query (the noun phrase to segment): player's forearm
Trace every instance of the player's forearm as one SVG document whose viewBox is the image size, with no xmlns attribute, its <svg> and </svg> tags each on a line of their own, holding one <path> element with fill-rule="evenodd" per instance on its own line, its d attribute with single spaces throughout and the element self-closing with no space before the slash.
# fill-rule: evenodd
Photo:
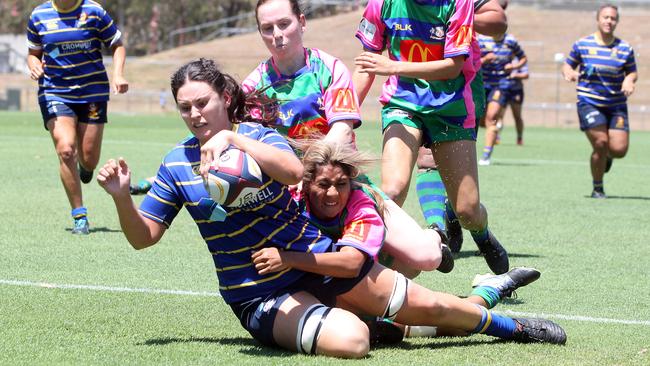
<svg viewBox="0 0 650 366">
<path fill-rule="evenodd" d="M 513 63 L 512 64 L 513 69 L 515 69 L 515 70 L 520 68 L 527 64 L 527 57 L 525 56 Z"/>
<path fill-rule="evenodd" d="M 353 84 L 358 96 L 359 104 L 362 105 L 375 79 L 375 75 L 370 73 L 360 72 L 360 68 L 357 66 L 354 71 L 352 76 Z"/>
<path fill-rule="evenodd" d="M 395 61 L 395 74 L 404 77 L 427 80 L 431 81 L 436 80 L 447 80 L 457 78 L 465 62 L 465 56 L 458 56 L 451 58 L 446 58 L 442 60 L 426 62 L 409 62 Z"/>
<path fill-rule="evenodd" d="M 285 251 L 281 254 L 283 262 L 289 267 L 303 271 L 329 276 L 341 278 L 352 278 L 358 276 L 365 260 L 364 254 L 355 249 L 356 253 L 348 251 L 343 251 L 327 253 L 310 253 Z"/>
<path fill-rule="evenodd" d="M 156 243 L 160 237 L 154 234 L 148 222 L 138 211 L 133 201 L 130 196 L 114 196 L 113 199 L 117 210 L 121 228 L 125 236 L 134 249 L 143 249 Z M 159 225 L 152 222 L 153 225 Z"/>
<path fill-rule="evenodd" d="M 260 141 L 255 140 L 239 134 L 233 134 L 231 143 L 239 149 L 249 154 L 258 164 L 264 173 L 283 184 L 290 185 L 298 184 L 302 180 L 303 170 L 303 166 L 299 159 L 292 153 L 278 148 Z"/>
<path fill-rule="evenodd" d="M 126 48 L 121 44 L 113 46 L 113 75 L 116 77 L 123 77 L 124 66 L 126 59 Z"/>
<path fill-rule="evenodd" d="M 343 144 L 348 144 L 353 143 L 354 139 L 353 124 L 354 126 L 355 121 L 349 120 L 342 120 L 333 123 L 330 127 L 329 131 L 325 137 L 325 140 Z"/>
<path fill-rule="evenodd" d="M 629 82 L 633 83 L 633 84 L 637 82 L 638 78 L 638 74 L 637 72 L 633 72 L 628 74 L 627 74 L 624 79 L 624 82 Z"/>
</svg>

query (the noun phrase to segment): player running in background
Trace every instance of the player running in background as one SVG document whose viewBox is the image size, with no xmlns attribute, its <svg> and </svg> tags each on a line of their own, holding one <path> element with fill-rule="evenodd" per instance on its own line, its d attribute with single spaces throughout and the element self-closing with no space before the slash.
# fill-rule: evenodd
<svg viewBox="0 0 650 366">
<path fill-rule="evenodd" d="M 508 102 L 511 82 L 510 74 L 513 70 L 517 70 L 526 64 L 527 58 L 514 36 L 510 34 L 505 34 L 500 37 L 491 37 L 479 35 L 478 39 L 481 51 L 481 69 L 483 76 L 487 101 L 487 108 L 485 116 L 486 131 L 485 136 L 485 144 L 479 165 L 490 165 L 493 151 L 499 132 L 497 125 Z"/>
<path fill-rule="evenodd" d="M 304 353 L 353 358 L 363 357 L 369 353 L 369 334 L 367 326 L 348 310 L 357 309 L 368 315 L 392 317 L 404 324 L 439 326 L 469 333 L 481 333 L 512 341 L 565 344 L 567 335 L 556 323 L 540 319 L 513 319 L 449 294 L 432 292 L 406 279 L 398 273 L 375 264 L 368 257 L 360 271 L 341 273 L 316 260 L 315 254 L 337 255 L 338 247 L 303 216 L 288 190 L 287 184 L 299 183 L 304 168 L 286 141 L 275 130 L 247 121 L 256 119 L 249 114 L 253 107 L 264 118 L 276 118 L 265 106 L 270 106 L 258 95 L 245 95 L 233 79 L 219 71 L 213 61 L 202 59 L 183 65 L 172 77 L 172 91 L 183 120 L 193 136 L 183 140 L 164 158 L 153 187 L 137 209 L 129 193 L 130 172 L 124 160 L 111 160 L 100 169 L 97 181 L 113 197 L 124 234 L 134 248 L 143 249 L 158 243 L 182 207 L 186 208 L 195 221 L 213 257 L 222 297 L 231 308 L 247 331 L 262 344 Z M 262 199 L 251 202 L 251 208 L 223 207 L 224 215 L 216 218 L 205 209 L 214 207 L 203 184 L 202 175 L 207 174 L 211 159 L 207 159 L 200 147 L 213 137 L 221 141 L 222 150 L 232 146 L 241 150 L 257 161 L 264 174 L 266 193 Z M 253 252 L 274 247 L 287 252 L 308 253 L 315 259 L 269 273 L 261 273 L 254 263 Z M 345 295 L 345 308 L 334 307 L 337 295 Z M 315 268 L 329 273 L 322 275 L 308 273 Z M 341 251 L 356 250 L 345 246 Z"/>
<path fill-rule="evenodd" d="M 36 7 L 31 13 L 27 27 L 27 38 L 29 50 L 27 61 L 31 78 L 38 81 L 38 100 L 45 128 L 50 132 L 59 160 L 60 177 L 70 204 L 74 225 L 71 232 L 75 234 L 89 234 L 89 224 L 86 207 L 83 202 L 81 183 L 89 183 L 100 157 L 104 125 L 107 121 L 107 105 L 111 87 L 102 59 L 101 46 L 110 47 L 113 57 L 113 66 L 112 88 L 115 93 L 125 93 L 128 89 L 128 82 L 122 77 L 126 53 L 121 41 L 121 33 L 105 10 L 96 2 L 88 0 L 52 0 Z"/>
<path fill-rule="evenodd" d="M 522 146 L 523 144 L 523 139 L 524 123 L 522 115 L 522 107 L 524 99 L 524 88 L 523 81 L 529 78 L 528 62 L 517 70 L 512 71 L 509 77 L 508 96 L 507 106 L 510 107 L 515 124 L 516 130 L 516 141 L 517 145 Z M 505 107 L 501 118 L 501 122 L 505 113 Z M 498 139 L 500 134 L 502 128 L 499 128 L 499 132 Z"/>
<path fill-rule="evenodd" d="M 629 43 L 614 36 L 614 32 L 619 20 L 618 7 L 607 3 L 599 8 L 596 15 L 598 29 L 595 33 L 580 39 L 575 43 L 562 68 L 564 79 L 571 82 L 577 81 L 577 108 L 580 125 L 580 129 L 584 131 L 593 149 L 590 160 L 593 187 L 591 198 L 606 198 L 603 181 L 604 175 L 610 169 L 613 158 L 621 158 L 626 155 L 629 145 L 629 126 L 627 104 L 627 98 L 634 92 L 637 79 L 637 71 L 633 49 Z"/>
<path fill-rule="evenodd" d="M 383 105 L 382 118 L 384 140 L 382 162 L 382 190 L 399 204 L 403 204 L 407 194 L 412 170 L 416 160 L 419 147 L 423 145 L 430 148 L 437 163 L 452 207 L 463 226 L 471 232 L 492 271 L 500 275 L 509 269 L 508 254 L 488 228 L 487 212 L 480 202 L 475 144 L 476 136 L 476 104 L 472 96 L 472 84 L 480 65 L 478 44 L 473 31 L 474 12 L 472 1 L 423 3 L 401 0 L 390 1 L 370 0 L 357 32 L 365 51 L 355 59 L 354 81 L 360 100 L 364 100 L 376 75 L 388 75 L 380 101 Z M 386 48 L 389 52 L 389 58 L 381 54 Z"/>
</svg>

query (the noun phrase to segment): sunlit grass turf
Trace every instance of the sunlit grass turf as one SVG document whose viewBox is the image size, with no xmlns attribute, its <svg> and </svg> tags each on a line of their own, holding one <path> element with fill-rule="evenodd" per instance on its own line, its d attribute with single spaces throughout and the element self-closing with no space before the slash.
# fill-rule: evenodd
<svg viewBox="0 0 650 366">
<path fill-rule="evenodd" d="M 72 237 L 68 205 L 58 177 L 56 156 L 49 137 L 36 114 L 0 112 L 0 151 L 2 171 L 0 245 L 0 300 L 0 364 L 339 364 L 351 362 L 318 357 L 308 357 L 259 346 L 241 327 L 229 308 L 219 297 L 114 292 L 7 285 L 7 280 L 103 286 L 216 292 L 217 284 L 212 261 L 189 215 L 181 213 L 159 244 L 142 252 L 131 249 L 121 233 L 112 201 L 95 182 L 83 187 L 93 232 L 89 237 Z M 535 266 L 543 272 L 540 281 L 520 290 L 518 298 L 499 305 L 498 310 L 548 314 L 565 328 L 569 337 L 567 346 L 521 345 L 496 341 L 486 336 L 409 340 L 398 346 L 374 349 L 366 360 L 352 362 L 368 364 L 406 364 L 557 365 L 650 364 L 650 289 L 648 285 L 650 214 L 650 132 L 632 132 L 630 155 L 616 162 L 604 181 L 609 200 L 590 200 L 591 182 L 588 165 L 590 150 L 584 135 L 574 129 L 527 129 L 524 147 L 515 146 L 512 126 L 508 126 L 493 158 L 493 166 L 479 168 L 482 200 L 489 211 L 491 228 L 511 254 L 511 264 Z M 113 116 L 105 134 L 102 159 L 125 156 L 136 179 L 154 174 L 165 152 L 187 134 L 183 123 L 175 116 Z M 426 273 L 416 281 L 435 290 L 466 294 L 474 274 L 488 271 L 483 259 L 474 255 L 475 246 L 466 233 L 464 247 L 452 274 Z M 359 147 L 379 153 L 380 141 L 378 125 L 366 122 L 358 132 Z M 558 318 L 562 316 L 645 321 L 645 326 Z M 405 207 L 423 224 L 413 191 Z M 377 168 L 370 175 L 378 181 Z"/>
</svg>

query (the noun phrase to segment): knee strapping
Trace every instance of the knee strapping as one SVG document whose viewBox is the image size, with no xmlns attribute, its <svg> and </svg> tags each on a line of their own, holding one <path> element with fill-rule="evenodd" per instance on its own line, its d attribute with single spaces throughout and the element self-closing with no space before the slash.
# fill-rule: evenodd
<svg viewBox="0 0 650 366">
<path fill-rule="evenodd" d="M 398 272 L 395 272 L 395 279 L 393 289 L 389 300 L 383 315 L 383 318 L 394 320 L 398 312 L 403 305 L 406 297 L 408 285 L 408 280 L 405 276 Z"/>
<path fill-rule="evenodd" d="M 315 304 L 310 307 L 307 310 L 300 319 L 298 329 L 296 340 L 296 349 L 306 354 L 315 354 L 319 335 L 323 324 L 327 316 L 332 309 L 322 304 Z"/>
</svg>

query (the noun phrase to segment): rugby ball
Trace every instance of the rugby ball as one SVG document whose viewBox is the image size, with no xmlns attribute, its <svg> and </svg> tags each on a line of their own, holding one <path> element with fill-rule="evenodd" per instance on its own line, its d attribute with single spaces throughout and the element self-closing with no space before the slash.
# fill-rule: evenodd
<svg viewBox="0 0 650 366">
<path fill-rule="evenodd" d="M 204 185 L 210 196 L 214 201 L 225 207 L 237 208 L 245 205 L 249 202 L 254 201 L 263 183 L 263 175 L 259 166 L 255 160 L 246 153 L 236 148 L 230 148 L 222 153 L 219 158 L 214 162 L 210 168 L 207 180 L 204 180 Z"/>
</svg>

